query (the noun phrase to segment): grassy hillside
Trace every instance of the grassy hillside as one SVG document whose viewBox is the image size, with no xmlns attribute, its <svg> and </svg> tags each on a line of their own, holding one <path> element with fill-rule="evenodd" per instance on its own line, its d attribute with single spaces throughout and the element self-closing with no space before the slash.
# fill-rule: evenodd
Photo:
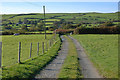
<svg viewBox="0 0 120 80">
<path fill-rule="evenodd" d="M 44 21 L 48 21 L 49 24 L 49 20 L 51 22 L 58 21 L 58 23 L 61 19 L 66 21 L 67 22 L 72 22 L 72 24 L 78 24 L 82 22 L 89 23 L 92 25 L 93 28 L 93 25 L 96 26 L 100 23 L 99 22 L 113 21 L 118 20 L 118 13 L 52 13 L 50 14 L 46 14 L 46 20 Z M 30 21 L 36 21 L 40 20 L 44 18 L 43 15 L 44 14 L 35 13 L 37 14 L 20 14 L 16 15 L 18 14 L 12 15 L 3 15 L 3 24 L 9 23 L 9 21 L 13 22 L 14 23 L 18 23 L 19 20 L 24 21 L 24 19 L 26 19 Z M 86 25 L 89 27 L 90 27 L 92 26 Z"/>
<path fill-rule="evenodd" d="M 87 34 L 89 35 L 73 35 L 73 37 L 77 39 L 82 45 L 85 49 L 86 52 L 90 59 L 94 64 L 97 68 L 99 70 L 100 74 L 107 78 L 118 78 L 118 35 L 98 35 L 100 34 L 96 35 L 91 35 Z"/>
</svg>

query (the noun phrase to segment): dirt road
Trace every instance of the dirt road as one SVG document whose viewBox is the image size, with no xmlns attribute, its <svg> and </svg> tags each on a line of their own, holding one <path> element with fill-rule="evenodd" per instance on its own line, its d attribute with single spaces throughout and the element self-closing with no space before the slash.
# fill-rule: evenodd
<svg viewBox="0 0 120 80">
<path fill-rule="evenodd" d="M 61 50 L 59 52 L 57 57 L 49 64 L 42 70 L 41 69 L 40 73 L 35 76 L 35 79 L 44 78 L 57 78 L 58 75 L 62 66 L 62 64 L 63 64 L 66 57 L 68 53 L 68 49 L 69 43 L 65 37 L 61 36 L 62 40 L 63 41 Z M 85 78 L 102 78 L 99 74 L 95 67 L 93 65 L 91 61 L 90 61 L 83 48 L 77 40 L 70 36 L 68 36 L 74 43 L 75 44 L 79 59 L 80 67 L 81 65 L 82 70 L 81 70 L 84 77 Z"/>
<path fill-rule="evenodd" d="M 90 61 L 83 48 L 79 42 L 77 40 L 70 36 L 67 37 L 71 38 L 75 45 L 78 53 L 80 66 L 82 67 L 82 73 L 85 79 L 86 78 L 102 78 L 99 74 L 95 67 L 93 65 L 91 61 Z"/>
<path fill-rule="evenodd" d="M 68 44 L 69 46 L 67 39 L 65 37 L 61 36 L 62 40 L 63 41 L 61 50 L 59 52 L 57 57 L 49 64 L 42 70 L 41 69 L 40 73 L 35 76 L 35 79 L 44 78 L 57 78 L 57 76 L 62 66 L 62 64 L 63 64 L 68 52 Z"/>
</svg>

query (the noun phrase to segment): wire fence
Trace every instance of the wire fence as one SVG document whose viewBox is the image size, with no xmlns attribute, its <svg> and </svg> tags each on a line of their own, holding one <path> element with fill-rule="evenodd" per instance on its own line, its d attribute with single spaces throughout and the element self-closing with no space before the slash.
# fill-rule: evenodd
<svg viewBox="0 0 120 80">
<path fill-rule="evenodd" d="M 8 55 L 9 56 L 4 55 L 1 57 L 5 59 L 2 60 L 2 66 L 9 66 L 14 64 L 23 62 L 31 58 L 32 58 L 36 57 L 40 55 L 44 55 L 44 53 L 48 51 L 58 40 L 58 36 L 57 39 L 55 34 L 51 39 L 44 41 L 40 42 L 42 41 L 38 42 L 31 42 L 29 43 L 25 42 L 27 43 L 21 42 L 19 42 L 15 44 L 9 44 L 9 46 L 12 46 L 8 48 L 10 49 L 8 53 L 12 53 Z M 12 45 L 14 45 L 14 47 L 17 47 L 17 51 L 16 48 L 13 48 Z"/>
</svg>

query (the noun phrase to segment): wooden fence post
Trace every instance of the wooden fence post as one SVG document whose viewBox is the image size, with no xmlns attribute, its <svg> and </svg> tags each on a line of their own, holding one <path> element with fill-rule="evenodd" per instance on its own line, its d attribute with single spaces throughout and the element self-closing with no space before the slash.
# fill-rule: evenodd
<svg viewBox="0 0 120 80">
<path fill-rule="evenodd" d="M 51 40 L 51 47 L 53 44 L 53 37 Z"/>
<path fill-rule="evenodd" d="M 55 31 L 55 41 L 56 39 L 56 29 Z"/>
<path fill-rule="evenodd" d="M 30 45 L 30 54 L 29 58 L 31 58 L 32 50 L 32 42 Z"/>
<path fill-rule="evenodd" d="M 42 53 L 44 53 L 44 42 L 42 42 Z"/>
<path fill-rule="evenodd" d="M 46 52 L 48 49 L 47 44 L 47 40 L 46 43 Z"/>
<path fill-rule="evenodd" d="M 54 38 L 56 41 L 56 35 L 55 33 L 55 38 Z"/>
<path fill-rule="evenodd" d="M 39 43 L 38 41 L 37 51 L 37 55 L 39 55 Z"/>
<path fill-rule="evenodd" d="M 18 63 L 21 63 L 20 59 L 21 49 L 21 42 L 19 42 L 19 46 L 18 55 Z"/>
<path fill-rule="evenodd" d="M 0 67 L 2 67 L 2 42 L 0 42 Z"/>
<path fill-rule="evenodd" d="M 49 47 L 51 47 L 51 39 L 49 42 Z"/>
</svg>

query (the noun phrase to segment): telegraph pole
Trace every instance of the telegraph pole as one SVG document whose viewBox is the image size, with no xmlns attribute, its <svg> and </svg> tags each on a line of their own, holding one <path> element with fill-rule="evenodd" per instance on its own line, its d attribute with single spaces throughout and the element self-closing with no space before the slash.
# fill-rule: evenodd
<svg viewBox="0 0 120 80">
<path fill-rule="evenodd" d="M 45 20 L 45 6 L 43 6 L 44 16 L 44 26 L 45 36 L 45 40 L 46 38 L 46 31 Z"/>
</svg>

